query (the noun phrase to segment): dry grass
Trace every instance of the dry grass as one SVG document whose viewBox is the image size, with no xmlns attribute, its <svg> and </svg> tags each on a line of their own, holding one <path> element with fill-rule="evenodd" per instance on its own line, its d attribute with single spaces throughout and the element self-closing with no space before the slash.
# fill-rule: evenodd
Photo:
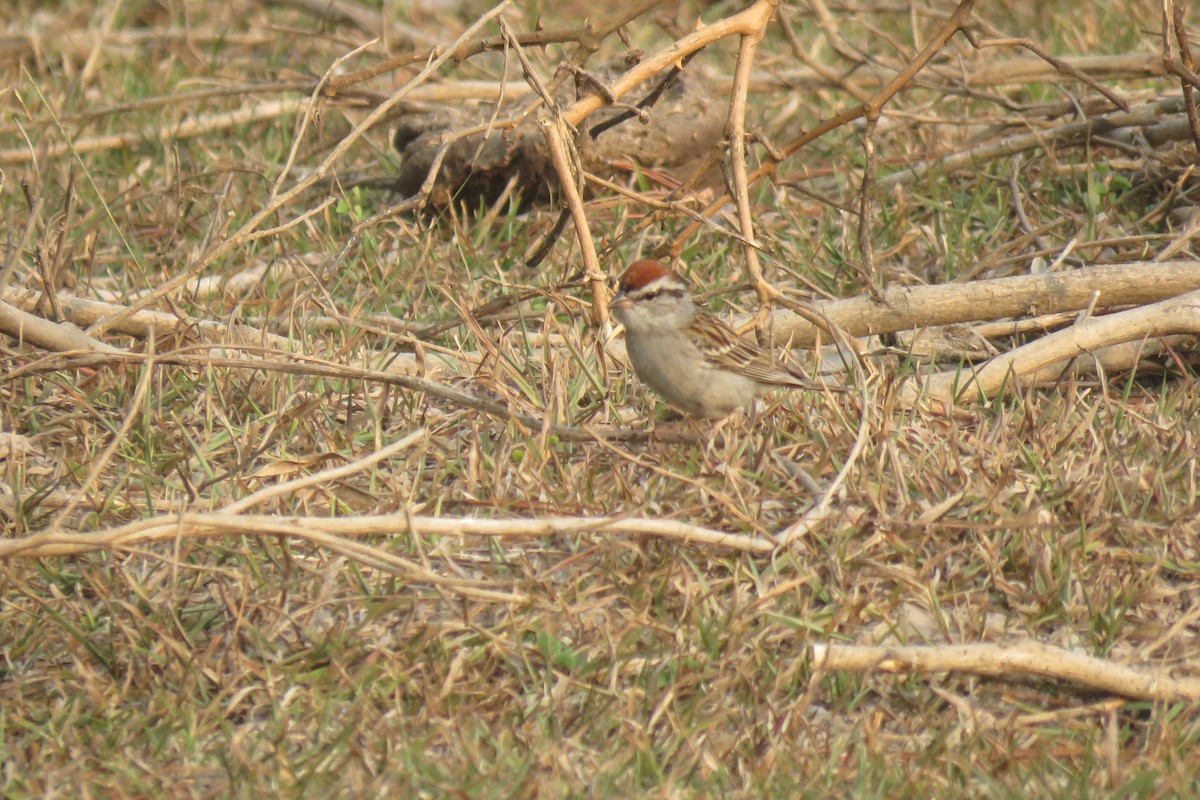
<svg viewBox="0 0 1200 800">
<path fill-rule="evenodd" d="M 896 400 L 897 374 L 927 367 L 901 363 L 868 385 L 870 437 L 828 524 L 771 557 L 612 531 L 516 539 L 401 534 L 369 542 L 440 575 L 521 595 L 521 602 L 467 595 L 285 537 L 191 538 L 86 556 L 0 561 L 0 795 L 309 796 L 889 796 L 1182 796 L 1196 791 L 1200 719 L 1191 705 L 1123 701 L 1036 679 L 812 674 L 809 642 L 975 642 L 1027 637 L 1129 663 L 1195 674 L 1200 648 L 1200 524 L 1196 520 L 1200 403 L 1194 374 L 1177 358 L 1160 375 L 1116 376 L 1006 397 L 952 418 L 907 408 Z M 400 511 L 449 517 L 650 516 L 751 535 L 778 532 L 813 503 L 793 465 L 827 482 L 848 458 L 863 411 L 853 396 L 780 395 L 757 425 L 735 424 L 712 448 L 696 443 L 568 441 L 549 425 L 646 427 L 656 404 L 617 364 L 599 358 L 569 240 L 536 272 L 519 263 L 537 215 L 394 217 L 351 237 L 352 226 L 396 198 L 345 184 L 352 175 L 390 173 L 386 129 L 358 142 L 337 166 L 338 177 L 287 206 L 267 227 L 284 224 L 336 196 L 321 212 L 223 257 L 206 275 L 233 277 L 258 262 L 289 263 L 242 293 L 180 294 L 156 308 L 203 320 L 244 320 L 330 362 L 378 369 L 413 340 L 378 325 L 377 313 L 417 328 L 459 318 L 463 310 L 530 287 L 539 294 L 491 321 L 456 326 L 423 344 L 424 357 L 484 355 L 442 378 L 548 424 L 541 430 L 379 382 L 242 368 L 114 363 L 83 367 L 8 340 L 2 344 L 0 521 L 9 540 L 53 526 L 92 531 L 167 512 L 216 510 L 265 486 L 361 457 L 422 427 L 419 441 L 373 469 L 273 498 L 255 511 L 315 518 Z M 272 4 L 68 4 L 52 18 L 19 0 L 0 14 L 6 31 L 42 30 L 42 39 L 0 51 L 0 149 L 54 147 L 79 137 L 152 130 L 258 102 L 247 81 L 308 84 L 364 38 L 358 31 Z M 5 166 L 0 224 L 9 282 L 126 302 L 179 274 L 263 205 L 296 136 L 294 116 L 199 135 Z M 1037 243 L 1023 232 L 1010 192 L 1011 160 L 881 195 L 873 236 L 878 273 L 887 281 L 944 280 L 989 262 L 997 274 L 1028 268 L 1005 258 L 1077 239 L 1081 250 L 1107 260 L 1150 257 L 1173 237 L 1158 201 L 1171 192 L 1186 201 L 1193 182 L 1167 158 L 1069 149 L 1026 156 L 1017 175 Z M 821 193 L 851 204 L 863 152 L 853 130 L 837 130 L 782 170 L 778 191 L 757 193 L 756 222 L 773 253 L 764 260 L 776 285 L 848 295 L 862 290 L 853 217 L 782 186 L 822 174 Z M 1156 49 L 1156 4 L 1011 4 L 977 11 L 1005 34 L 1029 36 L 1058 55 Z M 902 95 L 876 136 L 882 173 L 893 158 L 962 145 L 980 123 L 1020 116 L 993 97 L 957 98 L 934 86 Z M 925 13 L 835 9 L 841 36 L 887 63 L 912 55 L 937 20 Z M 750 98 L 767 132 L 793 133 L 850 102 L 834 89 Z M 695 282 L 716 295 L 737 282 L 738 246 L 702 231 L 684 250 Z M 312 119 L 297 152 L 297 170 L 312 167 L 364 114 L 347 101 Z M 573 11 L 523 4 L 505 13 L 513 30 L 573 23 Z M 625 231 L 642 210 L 625 202 L 598 209 L 590 222 L 598 238 Z M 1059 100 L 1075 83 L 1000 89 L 1013 104 Z M 460 30 L 484 9 L 414 15 L 423 30 Z M 486 56 L 446 70 L 449 78 L 496 80 L 501 58 Z M 103 29 L 112 14 L 104 47 L 68 46 L 51 33 Z M 787 44 L 774 28 L 759 54 L 765 66 L 790 64 Z M 687 226 L 681 218 L 624 247 L 623 259 Z M 787 14 L 803 43 L 822 36 L 813 16 L 795 7 Z M 670 41 L 662 30 L 637 22 L 629 32 L 647 50 Z M 183 325 L 173 340 L 153 343 L 160 356 L 195 341 Z M 218 86 L 230 92 L 163 104 L 148 102 Z M 1120 92 L 1171 90 L 1167 80 L 1118 86 Z M 529 52 L 549 75 L 562 51 Z M 405 79 L 397 74 L 370 86 L 381 97 Z M 705 68 L 728 69 L 733 48 L 724 48 Z M 110 344 L 143 351 L 147 342 L 111 335 Z"/>
</svg>

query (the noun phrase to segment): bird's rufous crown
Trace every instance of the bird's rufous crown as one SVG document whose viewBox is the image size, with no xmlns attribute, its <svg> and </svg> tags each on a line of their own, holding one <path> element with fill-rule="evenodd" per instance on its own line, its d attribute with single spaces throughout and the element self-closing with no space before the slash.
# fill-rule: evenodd
<svg viewBox="0 0 1200 800">
<path fill-rule="evenodd" d="M 656 260 L 642 259 L 634 262 L 625 270 L 620 279 L 620 291 L 626 294 L 646 288 L 652 284 L 667 279 L 667 283 L 676 283 L 680 285 L 687 285 L 680 277 Z"/>
</svg>

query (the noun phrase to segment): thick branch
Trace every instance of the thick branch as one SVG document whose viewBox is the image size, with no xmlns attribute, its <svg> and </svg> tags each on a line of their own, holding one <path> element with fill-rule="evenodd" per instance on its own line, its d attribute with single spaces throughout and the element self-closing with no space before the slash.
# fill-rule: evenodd
<svg viewBox="0 0 1200 800">
<path fill-rule="evenodd" d="M 92 337 L 75 327 L 48 320 L 0 300 L 0 332 L 43 349 L 59 352 L 73 351 L 96 352 L 118 352 L 117 348 L 112 347 Z"/>
<path fill-rule="evenodd" d="M 907 385 L 906 389 L 910 401 L 922 394 L 937 402 L 950 403 L 963 399 L 993 397 L 1007 386 L 1022 384 L 1023 377 L 1041 375 L 1042 380 L 1053 379 L 1053 374 L 1043 372 L 1050 367 L 1109 346 L 1151 338 L 1181 334 L 1200 335 L 1200 289 L 1169 300 L 1101 317 L 1089 318 L 1067 329 L 1053 333 L 995 358 L 973 371 L 939 373 L 925 380 L 923 386 Z"/>
<path fill-rule="evenodd" d="M 815 310 L 853 336 L 891 333 L 914 328 L 1079 310 L 1088 306 L 1094 292 L 1099 291 L 1098 310 L 1157 302 L 1200 288 L 1200 261 L 1182 260 L 1156 263 L 1148 262 L 1087 267 L 1066 272 L 917 287 L 891 287 L 882 293 L 882 303 L 866 296 L 812 303 Z M 813 323 L 789 311 L 779 310 L 771 318 L 775 341 L 792 341 L 794 345 L 809 346 L 817 340 L 819 331 Z"/>
</svg>

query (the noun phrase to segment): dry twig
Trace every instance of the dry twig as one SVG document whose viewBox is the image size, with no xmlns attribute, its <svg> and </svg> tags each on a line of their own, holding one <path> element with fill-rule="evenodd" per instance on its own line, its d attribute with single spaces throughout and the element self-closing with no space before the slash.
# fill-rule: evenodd
<svg viewBox="0 0 1200 800">
<path fill-rule="evenodd" d="M 922 50 L 908 65 L 867 101 L 832 117 L 779 148 L 778 152 L 766 154 L 763 164 L 748 176 L 748 183 L 752 185 L 759 180 L 775 173 L 780 164 L 811 142 L 840 127 L 862 117 L 878 117 L 884 107 L 897 93 L 910 84 L 915 77 L 945 45 L 955 33 L 966 28 L 975 0 L 962 0 L 947 20 Z M 671 252 L 677 253 L 698 228 L 697 224 L 693 223 L 674 239 L 670 247 Z M 701 213 L 707 216 L 715 215 L 729 201 L 727 196 L 715 198 Z"/>
<path fill-rule="evenodd" d="M 758 323 L 760 328 L 770 314 L 771 302 L 781 294 L 764 277 L 758 256 L 759 245 L 755 236 L 746 162 L 747 135 L 745 126 L 746 104 L 755 52 L 764 35 L 766 26 L 770 19 L 768 15 L 762 19 L 762 25 L 741 35 L 738 55 L 726 126 L 727 148 L 732 185 L 729 190 L 736 204 L 747 275 L 757 294 L 760 306 Z"/>
<path fill-rule="evenodd" d="M 1187 31 L 1184 20 L 1184 6 L 1175 4 L 1174 0 L 1164 0 L 1163 11 L 1163 62 L 1166 70 L 1179 77 L 1189 125 L 1196 152 L 1200 155 L 1200 119 L 1198 119 L 1194 90 L 1200 83 L 1197 79 Z M 1178 59 L 1174 54 L 1177 48 Z"/>
<path fill-rule="evenodd" d="M 905 387 L 905 398 L 912 402 L 923 396 L 937 403 L 950 405 L 964 400 L 991 398 L 1006 388 L 1014 389 L 1026 384 L 1029 379 L 1039 381 L 1056 380 L 1061 370 L 1047 371 L 1053 366 L 1110 346 L 1152 338 L 1184 334 L 1193 336 L 1200 335 L 1200 291 L 1194 291 L 1172 299 L 1105 316 L 1089 318 L 1064 330 L 1056 332 L 997 357 L 974 370 L 944 372 Z"/>
<path fill-rule="evenodd" d="M 563 535 L 599 534 L 630 534 L 656 536 L 695 544 L 763 555 L 774 550 L 774 543 L 764 538 L 734 534 L 677 521 L 654 518 L 607 516 L 545 517 L 522 519 L 488 519 L 423 516 L 409 512 L 368 516 L 343 516 L 326 518 L 253 515 L 224 512 L 187 513 L 163 515 L 96 532 L 87 533 L 50 530 L 22 538 L 0 541 L 0 559 L 73 556 L 102 550 L 119 549 L 189 537 L 266 534 L 291 535 L 308 540 L 313 534 L 326 537 L 316 543 L 327 547 L 328 538 L 345 539 L 369 535 L 475 536 L 518 540 Z M 428 580 L 431 576 L 421 575 L 417 580 Z"/>
<path fill-rule="evenodd" d="M 930 646 L 902 646 L 894 647 L 818 644 L 812 646 L 814 666 L 819 669 L 862 672 L 876 670 L 891 672 L 965 672 L 999 678 L 1010 678 L 1017 675 L 1030 675 L 1068 681 L 1086 687 L 1125 697 L 1163 702 L 1200 701 L 1200 677 L 1177 677 L 1162 670 L 1142 670 L 1035 642 L 1029 641 L 1006 644 L 981 644 Z"/>
<path fill-rule="evenodd" d="M 1082 146 L 1101 137 L 1108 143 L 1134 147 L 1143 140 L 1153 145 L 1188 138 L 1191 130 L 1186 117 L 1175 117 L 1181 111 L 1182 101 L 1178 96 L 1146 102 L 1127 111 L 1119 111 L 1069 122 L 1046 129 L 1012 135 L 975 145 L 960 151 L 920 160 L 879 180 L 878 185 L 883 190 L 919 182 L 932 170 L 951 172 L 1035 149 Z"/>
<path fill-rule="evenodd" d="M 152 137 L 165 142 L 198 137 L 258 122 L 277 119 L 284 116 L 303 112 L 309 105 L 308 99 L 294 98 L 268 101 L 234 110 L 197 115 L 163 127 L 149 137 L 145 131 L 138 130 L 115 134 L 82 138 L 73 141 L 0 150 L 0 164 L 22 164 L 52 160 L 71 153 L 79 155 L 101 151 L 133 147 Z"/>
<path fill-rule="evenodd" d="M 592 297 L 592 324 L 607 334 L 608 320 L 608 301 L 607 278 L 600 266 L 583 203 L 581 188 L 581 174 L 577 159 L 570 159 L 564 133 L 567 125 L 556 115 L 544 118 L 540 121 L 564 197 L 564 202 L 572 217 L 584 263 L 584 271 L 591 285 Z"/>
</svg>

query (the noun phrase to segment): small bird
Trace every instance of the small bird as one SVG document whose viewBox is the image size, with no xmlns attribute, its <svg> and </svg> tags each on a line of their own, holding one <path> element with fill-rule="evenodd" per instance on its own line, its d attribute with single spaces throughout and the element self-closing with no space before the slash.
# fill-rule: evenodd
<svg viewBox="0 0 1200 800">
<path fill-rule="evenodd" d="M 776 364 L 770 355 L 755 344 L 738 336 L 729 326 L 705 310 L 696 307 L 684 279 L 654 260 L 637 260 L 621 275 L 619 291 L 609 307 L 624 326 L 628 356 L 635 373 L 669 404 L 688 415 L 703 418 L 719 418 L 752 404 L 761 394 L 775 387 L 811 387 L 798 371 Z"/>
</svg>

